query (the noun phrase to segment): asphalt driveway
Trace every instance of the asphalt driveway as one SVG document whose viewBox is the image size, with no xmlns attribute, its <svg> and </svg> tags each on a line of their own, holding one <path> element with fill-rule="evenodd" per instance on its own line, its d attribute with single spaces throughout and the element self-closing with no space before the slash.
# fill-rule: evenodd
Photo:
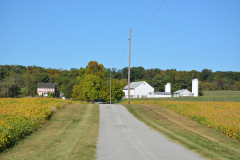
<svg viewBox="0 0 240 160">
<path fill-rule="evenodd" d="M 100 128 L 97 147 L 97 160 L 125 160 L 156 159 L 173 160 L 171 159 L 193 160 L 204 159 L 199 157 L 196 153 L 191 152 L 178 144 L 174 143 L 166 138 L 162 135 L 155 131 L 151 129 L 143 123 L 138 120 L 128 112 L 126 108 L 120 105 L 99 104 L 100 108 Z"/>
</svg>

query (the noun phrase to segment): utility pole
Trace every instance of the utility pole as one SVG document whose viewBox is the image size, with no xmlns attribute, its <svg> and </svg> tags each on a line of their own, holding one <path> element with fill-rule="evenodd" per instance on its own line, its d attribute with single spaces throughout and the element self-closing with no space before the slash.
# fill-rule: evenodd
<svg viewBox="0 0 240 160">
<path fill-rule="evenodd" d="M 128 74 L 128 104 L 130 104 L 130 65 L 131 51 L 131 29 L 130 27 L 129 38 L 129 61 Z"/>
<path fill-rule="evenodd" d="M 110 105 L 111 103 L 111 72 L 110 74 Z"/>
</svg>

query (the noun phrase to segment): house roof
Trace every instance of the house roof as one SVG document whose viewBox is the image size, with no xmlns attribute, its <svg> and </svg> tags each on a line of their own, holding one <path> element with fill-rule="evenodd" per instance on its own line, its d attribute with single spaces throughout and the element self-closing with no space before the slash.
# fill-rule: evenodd
<svg viewBox="0 0 240 160">
<path fill-rule="evenodd" d="M 173 93 L 176 94 L 181 93 L 182 92 L 186 90 L 186 91 L 191 92 L 186 89 L 182 89 L 180 90 L 179 90 Z"/>
<path fill-rule="evenodd" d="M 130 85 L 130 89 L 135 89 L 136 88 L 140 85 L 145 82 L 146 83 L 145 81 L 141 81 L 137 82 L 131 82 Z M 128 86 L 129 85 L 125 86 L 123 90 L 128 90 Z"/>
<path fill-rule="evenodd" d="M 38 83 L 37 89 L 38 88 L 55 88 L 56 84 L 54 83 Z"/>
</svg>

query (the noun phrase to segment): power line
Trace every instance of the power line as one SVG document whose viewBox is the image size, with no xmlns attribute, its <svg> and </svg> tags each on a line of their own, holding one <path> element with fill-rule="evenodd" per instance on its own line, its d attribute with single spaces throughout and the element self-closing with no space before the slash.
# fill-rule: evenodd
<svg viewBox="0 0 240 160">
<path fill-rule="evenodd" d="M 126 41 L 123 53 L 122 54 L 121 61 L 120 59 L 119 67 L 117 68 L 119 68 L 122 62 L 124 56 L 126 52 L 128 41 Z"/>
<path fill-rule="evenodd" d="M 134 37 L 143 30 L 143 29 L 150 21 L 160 9 L 165 2 L 167 0 L 164 0 L 155 12 L 152 16 L 144 25 L 132 38 Z"/>
<path fill-rule="evenodd" d="M 150 21 L 160 9 L 165 2 L 167 0 L 164 0 L 155 12 L 150 18 L 138 32 L 133 36 L 132 35 L 132 39 L 134 37 L 143 30 L 143 29 Z M 131 28 L 137 24 L 142 18 L 151 6 L 153 4 L 154 0 L 152 0 L 152 2 L 151 3 L 139 19 L 133 24 Z M 119 65 L 119 67 L 117 68 L 119 68 L 122 62 L 124 56 L 126 52 L 127 44 L 128 40 L 125 44 L 124 51 L 121 58 Z"/>
<path fill-rule="evenodd" d="M 142 15 L 132 26 L 131 28 L 133 28 L 133 26 L 137 24 L 145 14 L 148 10 L 154 1 L 154 0 L 151 2 L 151 3 Z"/>
</svg>

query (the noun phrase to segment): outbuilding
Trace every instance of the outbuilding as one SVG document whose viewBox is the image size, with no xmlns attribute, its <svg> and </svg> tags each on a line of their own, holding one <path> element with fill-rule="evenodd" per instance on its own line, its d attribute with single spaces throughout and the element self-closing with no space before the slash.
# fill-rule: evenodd
<svg viewBox="0 0 240 160">
<path fill-rule="evenodd" d="M 193 96 L 193 93 L 186 89 L 183 89 L 179 90 L 173 93 L 173 97 L 186 97 Z"/>
<path fill-rule="evenodd" d="M 147 94 L 147 98 L 155 98 L 168 97 L 172 97 L 171 93 L 169 92 L 150 92 Z"/>
</svg>

